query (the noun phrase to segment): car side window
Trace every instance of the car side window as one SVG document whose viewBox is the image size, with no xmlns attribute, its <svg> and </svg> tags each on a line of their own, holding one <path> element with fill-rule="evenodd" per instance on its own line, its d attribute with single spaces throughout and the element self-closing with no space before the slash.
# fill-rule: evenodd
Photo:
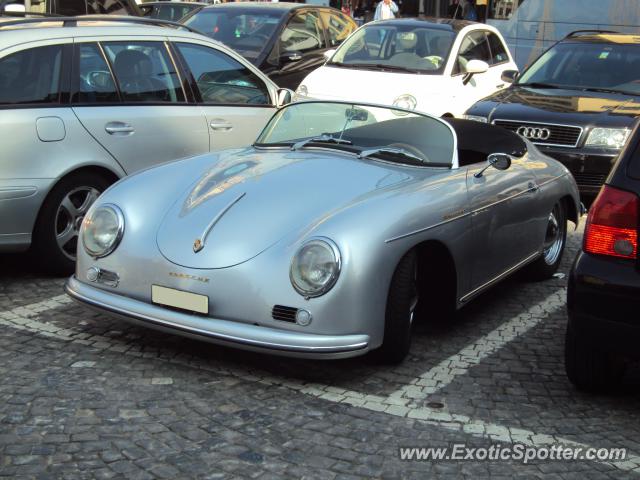
<svg viewBox="0 0 640 480">
<path fill-rule="evenodd" d="M 128 6 L 126 0 L 121 1 L 117 0 L 100 1 L 96 0 L 87 0 L 87 5 L 86 9 L 88 14 L 107 14 L 130 15 L 134 15 L 136 14 L 131 7 Z"/>
<path fill-rule="evenodd" d="M 495 33 L 491 32 L 487 32 L 487 36 L 490 48 L 491 54 L 489 65 L 494 65 L 506 62 L 510 59 L 509 58 L 506 49 L 501 39 Z"/>
<path fill-rule="evenodd" d="M 52 45 L 27 49 L 6 56 L 0 59 L 0 104 L 56 104 L 60 102 L 60 85 L 62 65 L 62 45 Z"/>
<path fill-rule="evenodd" d="M 99 47 L 96 43 L 85 43 L 76 45 L 74 57 L 74 62 L 76 66 L 73 72 L 78 72 L 73 80 L 75 83 L 74 94 L 72 100 L 73 103 L 110 103 L 119 102 L 119 97 L 117 88 L 108 64 Z"/>
<path fill-rule="evenodd" d="M 236 60 L 224 53 L 215 49 L 200 45 L 185 43 L 176 43 L 177 47 L 193 76 L 202 100 L 205 104 L 264 105 L 272 104 L 266 83 L 249 69 Z"/>
<path fill-rule="evenodd" d="M 305 52 L 325 48 L 326 44 L 322 25 L 317 11 L 308 11 L 295 14 L 289 21 L 282 33 L 280 39 L 280 53 L 295 52 Z"/>
<path fill-rule="evenodd" d="M 100 13 L 98 12 L 87 12 L 88 6 L 86 0 L 66 0 L 57 3 L 57 9 L 56 13 L 61 15 L 68 16 L 83 15 L 89 13 Z M 46 2 L 42 2 L 43 4 Z"/>
<path fill-rule="evenodd" d="M 466 72 L 466 64 L 472 59 L 481 60 L 490 63 L 491 55 L 486 35 L 484 31 L 475 31 L 468 34 L 462 41 L 460 49 L 458 53 L 453 73 L 456 74 Z"/>
<path fill-rule="evenodd" d="M 164 43 L 151 41 L 131 42 L 106 42 L 101 44 L 110 64 L 117 81 L 122 101 L 127 102 L 160 103 L 185 103 L 185 96 L 174 64 L 169 55 Z"/>
<path fill-rule="evenodd" d="M 351 19 L 343 14 L 324 10 L 320 12 L 326 26 L 329 38 L 329 47 L 335 47 L 339 45 L 354 31 L 356 27 Z"/>
</svg>

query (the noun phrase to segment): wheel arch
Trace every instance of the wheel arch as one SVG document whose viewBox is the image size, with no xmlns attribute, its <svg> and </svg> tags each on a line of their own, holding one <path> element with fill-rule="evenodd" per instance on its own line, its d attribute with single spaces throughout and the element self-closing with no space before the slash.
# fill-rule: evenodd
<svg viewBox="0 0 640 480">
<path fill-rule="evenodd" d="M 574 199 L 570 195 L 566 195 L 560 199 L 560 201 L 564 207 L 567 218 L 569 220 L 577 227 L 579 222 L 580 213 L 579 208 L 575 203 Z"/>
<path fill-rule="evenodd" d="M 429 304 L 422 303 L 420 310 L 422 317 L 426 313 L 431 314 L 434 310 L 437 314 L 445 316 L 452 314 L 456 310 L 458 286 L 458 271 L 454 258 L 446 244 L 439 240 L 429 239 L 412 246 L 417 253 L 418 269 L 418 280 L 420 299 L 429 298 Z"/>
</svg>

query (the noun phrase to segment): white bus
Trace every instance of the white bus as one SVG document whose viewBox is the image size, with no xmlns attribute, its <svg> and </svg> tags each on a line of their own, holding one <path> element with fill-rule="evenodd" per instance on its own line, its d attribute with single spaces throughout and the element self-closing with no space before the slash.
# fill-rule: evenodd
<svg viewBox="0 0 640 480">
<path fill-rule="evenodd" d="M 609 30 L 625 33 L 640 33 L 640 0 L 488 0 L 486 22 L 498 28 L 505 38 L 518 65 L 521 69 L 532 62 L 539 55 L 556 41 L 561 39 L 571 32 L 578 30 Z"/>
</svg>

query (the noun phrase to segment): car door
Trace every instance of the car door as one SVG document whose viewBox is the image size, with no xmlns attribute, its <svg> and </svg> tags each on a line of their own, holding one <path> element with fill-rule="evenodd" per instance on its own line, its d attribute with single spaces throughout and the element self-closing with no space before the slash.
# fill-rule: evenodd
<svg viewBox="0 0 640 480">
<path fill-rule="evenodd" d="M 263 78 L 249 67 L 248 63 L 240 60 L 223 51 L 204 44 L 175 41 L 173 47 L 190 81 L 198 104 L 206 118 L 210 139 L 210 151 L 251 145 L 275 111 L 275 101 L 274 94 Z"/>
<path fill-rule="evenodd" d="M 479 30 L 473 30 L 464 36 L 458 49 L 454 51 L 453 65 L 451 77 L 453 85 L 451 89 L 453 98 L 452 107 L 452 113 L 457 116 L 462 115 L 471 105 L 495 91 L 495 84 L 489 72 L 473 74 L 470 78 L 466 71 L 466 66 L 470 60 L 481 60 L 490 65 L 491 54 L 485 31 Z"/>
<path fill-rule="evenodd" d="M 539 251 L 539 237 L 535 216 L 530 215 L 531 205 L 538 193 L 535 176 L 531 169 L 526 168 L 526 156 L 520 159 L 514 158 L 511 165 L 507 170 L 501 171 L 491 167 L 485 170 L 480 177 L 475 176 L 488 165 L 486 161 L 479 161 L 466 166 L 466 180 L 473 232 L 474 244 L 474 258 L 471 278 L 472 292 L 508 272 L 514 267 L 529 259 Z"/>
<path fill-rule="evenodd" d="M 89 133 L 116 159 L 128 174 L 159 163 L 203 153 L 209 152 L 209 137 L 205 118 L 199 107 L 187 101 L 187 93 L 164 40 L 145 37 L 145 40 L 114 41 L 104 38 L 99 41 L 76 41 L 74 50 L 75 67 L 72 79 L 75 83 L 72 101 L 75 114 Z"/>
<path fill-rule="evenodd" d="M 295 90 L 308 73 L 322 65 L 326 60 L 323 54 L 327 49 L 324 27 L 320 18 L 319 10 L 296 10 L 285 25 L 275 46 L 277 60 L 280 67 L 268 75 L 280 87 Z"/>
</svg>

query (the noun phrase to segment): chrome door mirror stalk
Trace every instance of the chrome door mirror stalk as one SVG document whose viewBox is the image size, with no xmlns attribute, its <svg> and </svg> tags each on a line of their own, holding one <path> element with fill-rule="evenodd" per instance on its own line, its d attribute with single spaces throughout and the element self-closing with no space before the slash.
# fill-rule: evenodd
<svg viewBox="0 0 640 480">
<path fill-rule="evenodd" d="M 481 178 L 486 170 L 491 167 L 495 168 L 502 171 L 510 168 L 511 164 L 511 158 L 508 154 L 502 153 L 494 153 L 487 156 L 488 165 L 478 172 L 474 174 L 474 177 Z"/>
</svg>

